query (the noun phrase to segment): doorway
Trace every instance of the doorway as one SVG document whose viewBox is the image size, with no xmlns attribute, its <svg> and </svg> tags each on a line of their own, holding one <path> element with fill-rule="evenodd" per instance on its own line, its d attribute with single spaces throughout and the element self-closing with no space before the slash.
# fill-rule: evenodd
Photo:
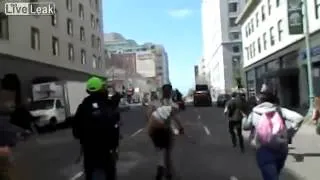
<svg viewBox="0 0 320 180">
<path fill-rule="evenodd" d="M 291 75 L 283 76 L 280 77 L 280 84 L 282 95 L 281 99 L 281 103 L 283 106 L 292 108 L 299 107 L 300 103 L 299 92 L 299 77 L 296 73 L 295 75 Z"/>
</svg>

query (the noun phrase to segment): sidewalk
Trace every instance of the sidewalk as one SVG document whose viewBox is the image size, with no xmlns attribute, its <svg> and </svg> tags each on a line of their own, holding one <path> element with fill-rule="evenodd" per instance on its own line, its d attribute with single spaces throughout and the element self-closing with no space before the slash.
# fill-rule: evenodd
<svg viewBox="0 0 320 180">
<path fill-rule="evenodd" d="M 285 168 L 300 177 L 299 180 L 320 180 L 320 173 L 319 169 L 320 161 L 320 136 L 316 134 L 315 130 L 315 126 L 309 125 L 303 125 L 294 137 L 292 146 L 290 144 L 290 149 L 288 159 L 287 159 Z M 250 133 L 245 130 L 243 134 L 246 140 L 248 138 Z"/>
<path fill-rule="evenodd" d="M 285 166 L 303 178 L 300 180 L 318 180 L 320 176 L 319 170 L 320 158 L 320 136 L 316 134 L 315 130 L 315 126 L 309 125 L 303 125 L 296 135 L 293 140 L 293 144 L 290 146 L 291 148 L 288 159 Z"/>
</svg>

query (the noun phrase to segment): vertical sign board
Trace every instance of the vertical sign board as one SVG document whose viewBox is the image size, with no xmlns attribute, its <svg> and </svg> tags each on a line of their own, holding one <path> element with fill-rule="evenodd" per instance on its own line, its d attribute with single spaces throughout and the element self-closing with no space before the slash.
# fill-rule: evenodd
<svg viewBox="0 0 320 180">
<path fill-rule="evenodd" d="M 289 30 L 289 34 L 294 35 L 302 34 L 304 32 L 303 23 L 302 5 L 303 5 L 301 0 L 287 0 L 288 5 L 287 3 L 288 11 L 287 9 L 288 17 L 288 22 Z"/>
</svg>

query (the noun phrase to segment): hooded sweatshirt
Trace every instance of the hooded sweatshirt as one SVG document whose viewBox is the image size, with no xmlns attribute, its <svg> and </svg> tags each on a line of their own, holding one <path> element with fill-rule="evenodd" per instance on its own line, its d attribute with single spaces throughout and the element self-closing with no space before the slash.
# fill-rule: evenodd
<svg viewBox="0 0 320 180">
<path fill-rule="evenodd" d="M 261 117 L 264 113 L 268 112 L 272 112 L 276 111 L 278 107 L 281 111 L 280 113 L 285 121 L 286 126 L 288 130 L 288 135 L 290 139 L 293 136 L 300 126 L 303 120 L 303 116 L 296 112 L 285 108 L 279 107 L 276 105 L 268 102 L 264 102 L 254 107 L 252 112 L 250 113 L 248 117 L 243 119 L 243 129 L 246 130 L 251 130 L 255 128 L 258 124 L 261 119 Z"/>
</svg>

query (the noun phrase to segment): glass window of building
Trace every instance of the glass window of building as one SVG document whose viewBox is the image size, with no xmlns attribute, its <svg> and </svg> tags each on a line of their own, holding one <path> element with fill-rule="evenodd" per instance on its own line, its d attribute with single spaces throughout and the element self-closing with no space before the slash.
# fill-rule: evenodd
<svg viewBox="0 0 320 180">
<path fill-rule="evenodd" d="M 314 12 L 315 10 L 315 15 L 316 19 L 319 19 L 320 17 L 320 0 L 314 0 L 315 7 Z"/>
<path fill-rule="evenodd" d="M 256 27 L 260 26 L 259 25 L 259 13 L 257 12 L 255 17 L 256 23 Z"/>
<path fill-rule="evenodd" d="M 259 37 L 257 40 L 258 53 L 261 53 L 261 39 Z"/>
<path fill-rule="evenodd" d="M 229 3 L 228 6 L 229 12 L 233 13 L 238 11 L 238 3 L 236 2 L 231 2 L 233 3 Z"/>
<path fill-rule="evenodd" d="M 79 3 L 79 16 L 81 20 L 84 20 L 84 8 L 83 4 Z"/>
<path fill-rule="evenodd" d="M 265 19 L 265 8 L 263 4 L 261 7 L 261 20 L 264 21 Z"/>
<path fill-rule="evenodd" d="M 54 56 L 58 56 L 59 54 L 59 41 L 57 37 L 52 37 L 52 53 Z"/>
<path fill-rule="evenodd" d="M 80 27 L 80 39 L 81 41 L 85 41 L 85 31 L 84 27 Z"/>
<path fill-rule="evenodd" d="M 267 34 L 265 33 L 263 33 L 263 46 L 264 50 L 267 50 Z"/>
<path fill-rule="evenodd" d="M 73 35 L 73 22 L 69 17 L 67 20 L 67 29 L 68 35 Z"/>
<path fill-rule="evenodd" d="M 240 46 L 238 45 L 234 45 L 233 44 L 232 49 L 234 53 L 239 53 L 240 51 Z"/>
<path fill-rule="evenodd" d="M 8 16 L 3 13 L 0 13 L 0 39 L 5 40 L 9 40 L 9 29 Z"/>
<path fill-rule="evenodd" d="M 55 13 L 52 15 L 51 16 L 51 22 L 52 26 L 56 26 L 57 24 L 57 19 L 58 13 L 57 9 L 55 9 Z"/>
<path fill-rule="evenodd" d="M 231 17 L 230 19 L 229 17 L 229 26 L 232 27 L 236 27 L 237 26 L 236 22 L 236 18 L 235 17 Z"/>
<path fill-rule="evenodd" d="M 274 31 L 274 27 L 270 27 L 269 31 L 271 32 L 269 32 L 270 36 L 270 44 L 272 47 L 275 43 Z"/>
<path fill-rule="evenodd" d="M 81 64 L 86 64 L 86 51 L 83 49 L 81 49 Z"/>
<path fill-rule="evenodd" d="M 40 32 L 38 28 L 32 27 L 31 28 L 31 48 L 35 50 L 40 50 Z"/>
<path fill-rule="evenodd" d="M 73 44 L 69 43 L 68 46 L 68 57 L 69 61 L 74 61 L 74 49 Z"/>
<path fill-rule="evenodd" d="M 282 20 L 279 20 L 277 24 L 278 28 L 278 39 L 280 43 L 282 39 L 283 29 L 283 25 Z"/>
<path fill-rule="evenodd" d="M 69 11 L 72 11 L 72 0 L 66 0 L 66 6 Z"/>
</svg>

